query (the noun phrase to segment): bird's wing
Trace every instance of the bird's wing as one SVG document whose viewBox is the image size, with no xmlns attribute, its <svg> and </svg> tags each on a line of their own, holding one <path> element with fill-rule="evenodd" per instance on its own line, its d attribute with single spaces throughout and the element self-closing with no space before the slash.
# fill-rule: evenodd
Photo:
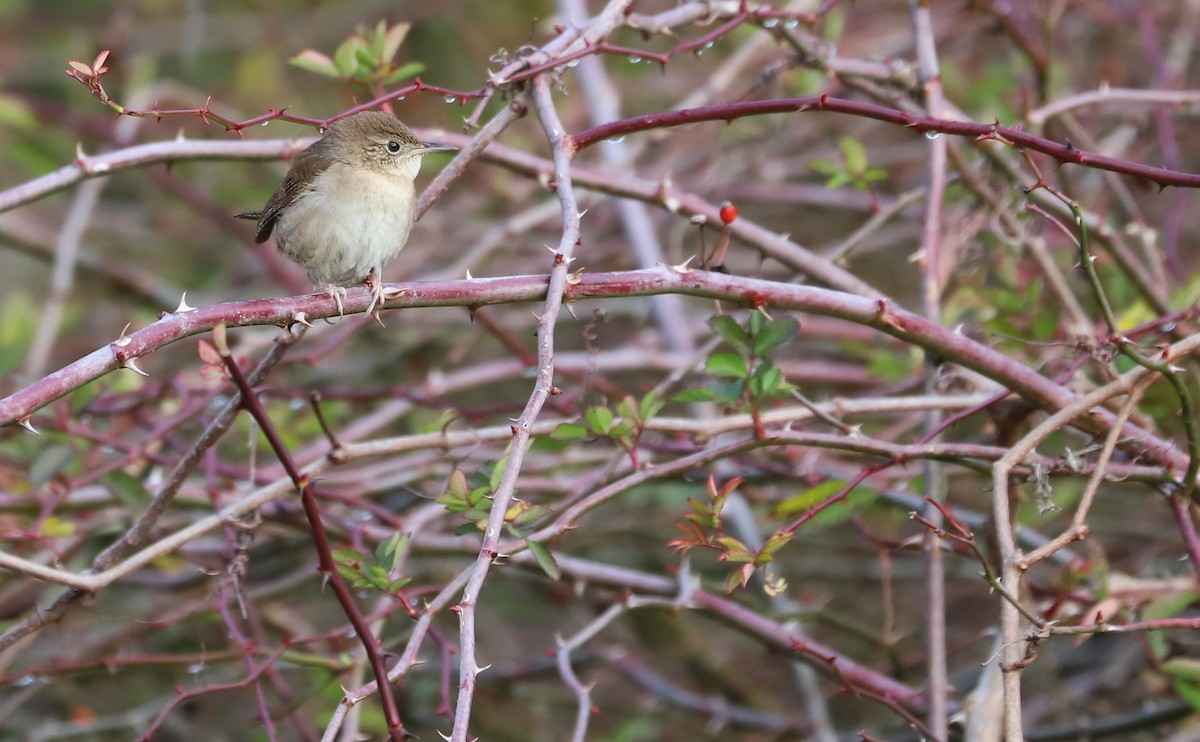
<svg viewBox="0 0 1200 742">
<path fill-rule="evenodd" d="M 258 218 L 258 230 L 256 236 L 256 243 L 263 243 L 270 237 L 276 221 L 282 213 L 306 188 L 310 187 L 313 179 L 333 162 L 329 152 L 330 144 L 328 138 L 322 138 L 295 156 L 288 172 L 261 212 L 247 216 Z"/>
</svg>

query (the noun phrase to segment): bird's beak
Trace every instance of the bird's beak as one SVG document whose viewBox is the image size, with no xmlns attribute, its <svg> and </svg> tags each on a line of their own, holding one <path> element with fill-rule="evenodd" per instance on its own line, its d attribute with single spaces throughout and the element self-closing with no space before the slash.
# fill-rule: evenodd
<svg viewBox="0 0 1200 742">
<path fill-rule="evenodd" d="M 426 142 L 422 142 L 422 146 L 415 151 L 414 154 L 425 154 L 433 152 L 448 151 L 457 151 L 458 147 L 451 145 L 425 141 Z"/>
</svg>

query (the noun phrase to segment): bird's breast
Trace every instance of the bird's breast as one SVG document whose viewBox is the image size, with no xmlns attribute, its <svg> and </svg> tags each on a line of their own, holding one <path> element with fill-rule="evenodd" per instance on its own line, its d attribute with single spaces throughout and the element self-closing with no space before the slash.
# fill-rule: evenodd
<svg viewBox="0 0 1200 742">
<path fill-rule="evenodd" d="M 387 261 L 404 246 L 413 222 L 415 190 L 412 180 L 394 175 L 337 164 L 318 175 L 311 187 L 297 197 L 280 218 L 276 229 L 278 243 L 282 251 L 305 267 L 314 281 L 337 284 L 353 284 L 362 280 L 371 268 Z"/>
</svg>

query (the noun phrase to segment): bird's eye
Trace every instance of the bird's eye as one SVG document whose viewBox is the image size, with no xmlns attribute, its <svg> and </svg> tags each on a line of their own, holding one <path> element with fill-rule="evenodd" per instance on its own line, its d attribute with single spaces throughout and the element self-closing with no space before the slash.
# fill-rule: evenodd
<svg viewBox="0 0 1200 742">
<path fill-rule="evenodd" d="M 389 153 L 395 154 L 399 152 L 401 148 L 401 146 L 397 141 L 393 140 L 389 140 L 386 146 Z"/>
</svg>

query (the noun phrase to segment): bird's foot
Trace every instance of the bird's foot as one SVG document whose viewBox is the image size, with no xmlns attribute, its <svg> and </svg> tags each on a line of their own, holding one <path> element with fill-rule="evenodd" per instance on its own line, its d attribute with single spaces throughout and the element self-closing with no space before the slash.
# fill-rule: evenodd
<svg viewBox="0 0 1200 742">
<path fill-rule="evenodd" d="M 346 288 L 330 284 L 321 284 L 318 288 L 328 294 L 337 306 L 339 319 L 344 318 L 344 299 L 346 295 Z M 327 323 L 330 320 L 326 318 Z"/>
<path fill-rule="evenodd" d="M 371 300 L 366 310 L 367 314 L 372 316 L 381 326 L 384 326 L 378 310 L 384 302 L 382 288 L 381 271 L 378 267 L 374 267 L 363 281 L 364 285 L 370 290 Z"/>
</svg>

